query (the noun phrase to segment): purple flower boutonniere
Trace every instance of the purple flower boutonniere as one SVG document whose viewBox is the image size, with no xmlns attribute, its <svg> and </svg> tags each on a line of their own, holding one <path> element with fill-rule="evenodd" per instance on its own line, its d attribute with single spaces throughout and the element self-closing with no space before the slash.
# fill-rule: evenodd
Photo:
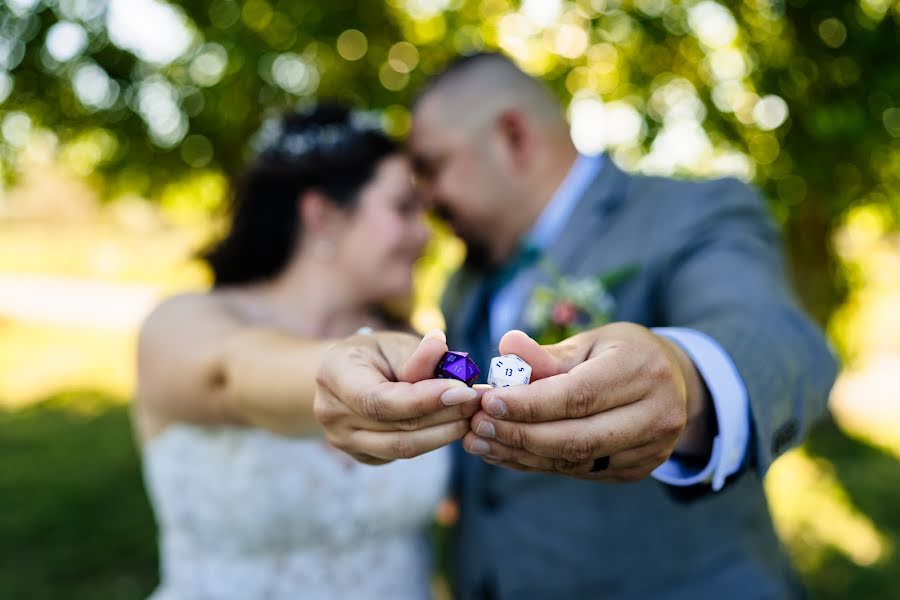
<svg viewBox="0 0 900 600">
<path fill-rule="evenodd" d="M 609 291 L 637 273 L 637 266 L 630 265 L 603 275 L 574 278 L 562 275 L 551 263 L 544 261 L 543 265 L 553 281 L 551 285 L 543 285 L 535 288 L 525 308 L 524 315 L 525 324 L 534 339 L 543 345 L 558 343 L 582 331 L 598 327 L 610 322 L 615 310 L 615 300 Z"/>
</svg>

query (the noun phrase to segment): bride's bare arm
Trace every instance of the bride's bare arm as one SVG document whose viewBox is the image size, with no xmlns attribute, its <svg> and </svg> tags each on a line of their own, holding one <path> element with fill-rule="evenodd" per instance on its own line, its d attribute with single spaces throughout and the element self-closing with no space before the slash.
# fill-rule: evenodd
<svg viewBox="0 0 900 600">
<path fill-rule="evenodd" d="M 145 441 L 159 433 L 169 424 L 176 421 L 203 424 L 238 424 L 258 427 L 288 435 L 316 434 L 321 430 L 314 417 L 315 374 L 331 342 L 326 340 L 306 340 L 268 328 L 247 325 L 238 319 L 217 299 L 206 294 L 176 296 L 162 303 L 149 317 L 142 328 L 138 344 L 138 386 L 135 409 L 135 420 L 141 438 Z"/>
</svg>

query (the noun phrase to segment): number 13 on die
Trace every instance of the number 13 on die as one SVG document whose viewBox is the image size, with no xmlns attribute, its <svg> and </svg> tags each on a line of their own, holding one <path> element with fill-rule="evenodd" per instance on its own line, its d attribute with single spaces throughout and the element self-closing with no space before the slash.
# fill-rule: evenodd
<svg viewBox="0 0 900 600">
<path fill-rule="evenodd" d="M 529 383 L 532 370 L 530 366 L 525 361 L 515 354 L 509 354 L 493 358 L 490 367 L 488 377 L 488 383 L 493 387 L 507 387 L 519 385 L 524 385 Z"/>
</svg>

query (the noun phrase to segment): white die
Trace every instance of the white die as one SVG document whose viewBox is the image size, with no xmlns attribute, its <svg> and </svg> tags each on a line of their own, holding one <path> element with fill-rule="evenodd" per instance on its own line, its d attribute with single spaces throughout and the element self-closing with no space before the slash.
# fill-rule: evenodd
<svg viewBox="0 0 900 600">
<path fill-rule="evenodd" d="M 530 365 L 514 353 L 493 358 L 491 362 L 487 382 L 493 387 L 505 387 L 528 384 L 532 371 Z"/>
</svg>

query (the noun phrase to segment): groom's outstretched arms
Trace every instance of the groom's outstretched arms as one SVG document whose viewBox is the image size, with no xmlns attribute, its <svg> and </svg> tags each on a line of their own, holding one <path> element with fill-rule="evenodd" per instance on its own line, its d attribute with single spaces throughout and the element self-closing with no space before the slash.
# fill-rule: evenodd
<svg viewBox="0 0 900 600">
<path fill-rule="evenodd" d="M 472 418 L 472 432 L 463 440 L 466 450 L 496 464 L 512 468 L 565 474 L 588 479 L 637 480 L 650 475 L 673 485 L 711 484 L 713 490 L 721 489 L 728 477 L 750 466 L 762 476 L 774 458 L 799 441 L 808 428 L 824 411 L 837 366 L 821 333 L 799 309 L 787 286 L 779 237 L 760 197 L 734 179 L 695 185 L 694 193 L 675 195 L 666 203 L 680 209 L 664 212 L 668 243 L 646 264 L 647 284 L 660 330 L 622 322 L 589 331 L 552 346 L 541 347 L 521 333 L 510 333 L 500 342 L 500 353 L 516 353 L 533 365 L 532 385 L 487 392 L 482 401 L 484 409 Z M 707 351 L 691 353 L 690 346 L 701 338 Z M 657 467 L 674 467 L 661 474 Z"/>
<path fill-rule="evenodd" d="M 436 330 L 421 338 L 406 333 L 384 332 L 355 336 L 336 343 L 327 353 L 317 375 L 317 390 L 314 408 L 316 417 L 324 428 L 328 442 L 366 464 L 381 464 L 402 458 L 412 458 L 439 448 L 463 437 L 469 431 L 469 419 L 480 407 L 479 400 L 480 392 L 457 380 L 433 379 L 433 370 L 447 348 L 445 334 Z"/>
</svg>

